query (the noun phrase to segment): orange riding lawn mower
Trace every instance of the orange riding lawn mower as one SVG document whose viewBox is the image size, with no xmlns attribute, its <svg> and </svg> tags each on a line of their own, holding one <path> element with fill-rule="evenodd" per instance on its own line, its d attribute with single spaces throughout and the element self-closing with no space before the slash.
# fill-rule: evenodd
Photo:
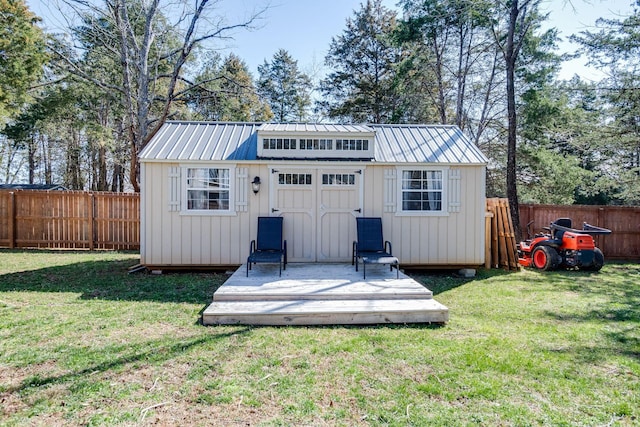
<svg viewBox="0 0 640 427">
<path fill-rule="evenodd" d="M 560 268 L 599 271 L 604 264 L 604 256 L 601 250 L 595 246 L 594 236 L 611 234 L 611 230 L 590 225 L 585 222 L 582 230 L 572 229 L 572 222 L 570 218 L 559 218 L 547 227 L 543 227 L 543 231 L 532 236 L 531 229 L 533 222 L 527 223 L 528 239 L 517 244 L 519 264 L 525 267 L 533 267 L 545 271 Z"/>
</svg>

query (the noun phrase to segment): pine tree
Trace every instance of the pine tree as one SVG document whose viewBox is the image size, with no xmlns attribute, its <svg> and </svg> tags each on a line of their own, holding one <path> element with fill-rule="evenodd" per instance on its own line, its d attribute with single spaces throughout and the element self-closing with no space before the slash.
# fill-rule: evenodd
<svg viewBox="0 0 640 427">
<path fill-rule="evenodd" d="M 257 86 L 259 95 L 268 103 L 274 115 L 274 119 L 279 122 L 302 122 L 308 118 L 308 110 L 311 104 L 311 93 L 312 87 L 311 78 L 299 70 L 297 61 L 293 59 L 286 50 L 280 49 L 274 55 L 271 61 L 266 61 L 258 67 L 259 75 Z"/>
<path fill-rule="evenodd" d="M 193 108 L 198 119 L 224 121 L 263 121 L 270 120 L 273 115 L 268 105 L 259 98 L 250 73 L 245 62 L 232 52 L 220 64 L 220 59 L 217 55 L 204 67 L 195 80 L 196 84 L 190 95 L 189 105 Z"/>
<path fill-rule="evenodd" d="M 36 25 L 39 20 L 28 8 L 23 0 L 0 0 L 0 123 L 4 122 L 13 115 L 18 113 L 28 99 L 28 91 L 41 75 L 43 65 L 46 60 L 44 35 L 41 29 Z"/>
<path fill-rule="evenodd" d="M 400 97 L 395 89 L 396 81 L 396 67 L 401 57 L 401 49 L 393 43 L 392 35 L 396 27 L 396 13 L 383 6 L 381 0 L 369 0 L 347 20 L 346 27 L 342 34 L 333 38 L 325 62 L 332 70 L 321 83 L 321 91 L 323 98 L 318 105 L 330 117 L 343 121 L 354 122 L 387 123 L 396 121 L 401 114 L 399 110 L 401 103 Z"/>
</svg>

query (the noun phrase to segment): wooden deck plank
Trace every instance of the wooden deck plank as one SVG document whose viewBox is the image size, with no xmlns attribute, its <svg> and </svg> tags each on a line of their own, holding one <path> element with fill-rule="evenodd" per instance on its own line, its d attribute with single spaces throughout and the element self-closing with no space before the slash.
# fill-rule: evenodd
<svg viewBox="0 0 640 427">
<path fill-rule="evenodd" d="M 214 294 L 213 301 L 202 314 L 203 325 L 230 324 L 265 325 L 312 325 L 414 323 L 444 323 L 448 321 L 448 308 L 434 300 L 432 292 L 402 272 L 398 280 L 387 266 L 374 266 L 364 280 L 361 272 L 355 272 L 355 268 L 348 264 L 289 264 L 279 277 L 277 265 L 259 264 L 250 272 L 249 277 L 245 277 L 245 265 L 241 266 Z"/>
<path fill-rule="evenodd" d="M 432 292 L 401 272 L 400 278 L 396 280 L 396 272 L 390 272 L 388 266 L 380 266 L 370 267 L 368 276 L 365 281 L 361 272 L 356 272 L 350 264 L 290 264 L 279 278 L 277 265 L 257 264 L 247 277 L 243 274 L 245 266 L 241 266 L 214 294 L 214 301 L 270 300 L 339 299 L 423 299 L 432 297 Z"/>
<path fill-rule="evenodd" d="M 334 301 L 303 300 L 293 301 L 235 302 L 215 302 L 208 307 L 203 314 L 203 325 L 225 324 L 278 325 L 312 325 L 357 324 L 406 323 L 444 323 L 448 321 L 448 308 L 432 299 L 407 301 L 403 300 L 362 300 Z"/>
</svg>

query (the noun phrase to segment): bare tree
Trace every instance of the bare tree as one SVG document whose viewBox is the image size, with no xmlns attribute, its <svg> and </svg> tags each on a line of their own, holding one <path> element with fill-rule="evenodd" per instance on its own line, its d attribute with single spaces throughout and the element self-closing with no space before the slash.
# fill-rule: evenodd
<svg viewBox="0 0 640 427">
<path fill-rule="evenodd" d="M 228 24 L 223 17 L 214 13 L 221 0 L 205 0 L 164 2 L 162 8 L 159 0 L 103 0 L 100 5 L 84 0 L 63 0 L 89 27 L 93 48 L 97 44 L 112 57 L 119 68 L 119 77 L 115 79 L 100 78 L 62 49 L 52 48 L 70 72 L 106 90 L 120 93 L 125 112 L 126 131 L 130 152 L 130 180 L 135 191 L 139 191 L 138 154 L 170 116 L 174 108 L 195 85 L 185 74 L 185 66 L 193 57 L 198 48 L 204 48 L 208 43 L 230 39 L 234 30 L 250 28 L 267 9 L 256 10 L 240 23 Z M 168 17 L 174 17 L 171 22 Z"/>
</svg>

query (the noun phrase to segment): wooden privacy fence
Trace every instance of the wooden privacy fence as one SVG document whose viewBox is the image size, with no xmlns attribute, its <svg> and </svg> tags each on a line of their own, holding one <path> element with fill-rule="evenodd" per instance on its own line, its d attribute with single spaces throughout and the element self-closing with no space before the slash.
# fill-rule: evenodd
<svg viewBox="0 0 640 427">
<path fill-rule="evenodd" d="M 596 244 L 604 252 L 605 259 L 622 259 L 640 261 L 640 207 L 612 206 L 568 205 L 546 205 L 520 204 L 520 224 L 524 239 L 527 234 L 527 225 L 530 221 L 534 221 L 531 232 L 535 233 L 559 218 L 571 218 L 573 222 L 573 228 L 581 229 L 583 222 L 613 230 L 611 235 L 603 236 L 595 236 Z"/>
<path fill-rule="evenodd" d="M 139 194 L 99 192 L 65 191 L 37 191 L 23 190 L 10 191 L 2 190 L 0 194 L 0 246 L 12 248 L 31 247 L 44 248 L 136 250 L 140 248 L 140 201 Z"/>
</svg>

